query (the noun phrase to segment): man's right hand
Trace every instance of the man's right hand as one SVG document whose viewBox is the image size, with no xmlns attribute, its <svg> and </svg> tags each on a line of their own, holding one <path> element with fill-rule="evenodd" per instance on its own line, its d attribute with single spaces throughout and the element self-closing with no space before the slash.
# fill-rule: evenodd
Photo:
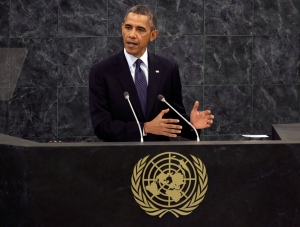
<svg viewBox="0 0 300 227">
<path fill-rule="evenodd" d="M 147 135 L 149 133 L 159 135 L 163 135 L 169 137 L 176 137 L 178 136 L 176 135 L 181 133 L 182 126 L 180 125 L 178 125 L 174 124 L 179 122 L 179 120 L 177 119 L 163 119 L 163 115 L 169 112 L 169 109 L 164 109 L 166 110 L 163 110 L 158 114 L 156 118 L 155 117 L 152 121 L 144 123 L 144 131 Z"/>
</svg>

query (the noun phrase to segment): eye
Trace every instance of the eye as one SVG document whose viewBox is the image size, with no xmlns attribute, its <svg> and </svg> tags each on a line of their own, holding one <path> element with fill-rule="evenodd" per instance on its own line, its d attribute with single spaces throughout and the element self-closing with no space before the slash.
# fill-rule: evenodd
<svg viewBox="0 0 300 227">
<path fill-rule="evenodd" d="M 137 31 L 141 32 L 145 32 L 147 30 L 143 29 L 145 28 L 139 27 L 138 26 Z"/>
<path fill-rule="evenodd" d="M 129 25 L 125 25 L 125 29 L 130 30 L 131 28 L 131 26 Z"/>
</svg>

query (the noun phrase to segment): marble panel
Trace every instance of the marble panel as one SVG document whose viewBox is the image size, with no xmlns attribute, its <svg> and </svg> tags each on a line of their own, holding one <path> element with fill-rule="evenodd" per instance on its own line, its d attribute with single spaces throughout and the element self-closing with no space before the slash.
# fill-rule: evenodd
<svg viewBox="0 0 300 227">
<path fill-rule="evenodd" d="M 199 101 L 199 105 L 198 109 L 199 111 L 203 110 L 203 87 L 201 86 L 183 86 L 182 89 L 182 97 L 184 106 L 187 114 L 190 115 L 190 113 L 195 103 L 195 101 Z M 171 138 L 171 141 L 188 141 L 189 139 L 179 136 L 176 138 Z M 203 129 L 199 135 L 201 141 L 202 140 L 203 135 Z"/>
<path fill-rule="evenodd" d="M 185 107 L 187 114 L 191 114 L 190 113 L 195 103 L 195 101 L 199 101 L 199 106 L 198 111 L 203 110 L 203 86 L 183 86 L 182 89 L 182 93 L 183 103 Z"/>
<path fill-rule="evenodd" d="M 0 37 L 4 37 L 8 38 L 9 36 L 9 23 L 10 5 L 10 1 L 8 0 L 0 0 L 0 16 L 1 14 L 0 21 Z"/>
<path fill-rule="evenodd" d="M 226 1 L 220 0 L 212 0 L 206 1 L 205 8 L 205 33 L 209 35 L 251 35 L 253 26 L 253 0 Z"/>
<path fill-rule="evenodd" d="M 8 102 L 6 101 L 0 101 L 0 133 L 4 133 L 5 134 L 7 133 L 8 121 Z"/>
<path fill-rule="evenodd" d="M 58 40 L 58 76 L 59 74 L 58 85 L 61 86 L 88 86 L 88 81 L 89 73 L 92 66 L 96 63 L 106 58 L 106 37 L 97 37 L 93 38 L 63 38 Z"/>
<path fill-rule="evenodd" d="M 9 112 L 8 116 L 9 132 L 10 135 L 22 138 L 31 137 L 50 137 L 56 136 L 57 112 L 57 93 L 56 89 L 41 87 L 34 88 L 17 88 L 12 98 L 9 102 L 8 108 Z"/>
<path fill-rule="evenodd" d="M 192 0 L 180 1 L 166 0 L 162 0 L 158 2 L 157 12 L 158 22 L 158 29 L 161 34 L 166 35 L 171 35 L 180 34 L 202 35 L 204 30 L 204 25 L 203 21 L 204 15 L 204 0 Z"/>
<path fill-rule="evenodd" d="M 96 136 L 74 136 L 72 137 L 63 137 L 60 139 L 59 140 L 63 142 L 102 142 L 102 140 L 101 140 Z"/>
<path fill-rule="evenodd" d="M 107 36 L 107 0 L 100 0 L 96 1 L 92 0 L 75 0 L 71 1 L 65 0 L 59 0 L 59 25 L 58 32 L 59 36 L 63 37 L 86 36 Z"/>
<path fill-rule="evenodd" d="M 5 48 L 9 47 L 10 43 L 10 39 L 8 38 L 1 38 L 1 35 L 0 38 L 0 48 Z"/>
<path fill-rule="evenodd" d="M 108 35 L 111 36 L 121 35 L 121 25 L 122 23 L 127 10 L 135 5 L 146 5 L 150 6 L 155 12 L 156 6 L 156 0 L 139 0 L 141 1 L 133 0 L 120 1 L 118 0 L 110 0 L 108 3 Z"/>
<path fill-rule="evenodd" d="M 214 122 L 211 127 L 205 130 L 204 135 L 232 134 L 230 135 L 239 134 L 247 134 L 251 133 L 252 129 L 252 90 L 251 86 L 243 86 L 204 86 L 204 105 L 205 109 L 210 109 L 214 116 L 215 117 Z"/>
<path fill-rule="evenodd" d="M 271 124 L 282 124 L 299 122 L 299 85 L 262 85 L 258 86 L 253 86 L 253 129 L 254 133 L 259 134 L 271 134 L 272 129 L 271 128 Z"/>
<path fill-rule="evenodd" d="M 63 137 L 80 136 L 94 136 L 93 128 L 92 128 L 89 111 L 88 91 L 88 87 L 66 87 L 62 88 L 59 88 L 58 93 L 58 134 L 59 138 L 63 140 Z"/>
<path fill-rule="evenodd" d="M 10 30 L 9 28 L 11 38 L 40 38 L 53 37 L 57 35 L 58 27 L 58 5 L 56 0 L 36 0 L 32 1 L 24 0 L 19 0 L 17 1 L 11 1 L 10 12 Z"/>
<path fill-rule="evenodd" d="M 254 34 L 259 35 L 278 35 L 295 34 L 299 34 L 300 28 L 300 0 L 282 0 L 278 1 L 266 0 L 254 0 Z"/>
<path fill-rule="evenodd" d="M 57 44 L 55 39 L 11 39 L 10 47 L 15 48 L 26 48 L 28 52 L 22 69 L 20 74 L 19 79 L 17 86 L 20 87 L 37 87 L 41 86 L 46 87 L 56 87 L 57 83 L 58 68 L 57 63 Z"/>
<path fill-rule="evenodd" d="M 122 37 L 108 37 L 107 40 L 107 57 L 109 57 L 113 55 L 118 53 L 123 50 L 124 46 L 123 43 L 123 41 Z"/>
<path fill-rule="evenodd" d="M 247 141 L 247 140 L 249 141 L 250 140 L 246 138 L 239 134 L 235 134 L 231 135 L 232 134 L 229 134 L 225 135 L 207 135 L 203 136 L 203 140 L 206 141 Z M 265 138 L 264 140 L 266 140 Z"/>
<path fill-rule="evenodd" d="M 299 36 L 264 36 L 260 37 L 254 37 L 253 62 L 253 84 L 294 84 L 300 82 L 300 41 Z"/>
<path fill-rule="evenodd" d="M 29 138 L 31 137 L 26 138 L 26 137 L 22 139 L 24 139 L 40 143 L 58 144 L 62 143 L 79 142 L 103 142 L 95 136 L 72 136 L 68 137 L 44 137 L 34 138 L 36 137 Z"/>
<path fill-rule="evenodd" d="M 252 37 L 215 36 L 213 37 L 211 36 L 206 38 L 205 69 L 205 84 L 219 85 L 244 84 L 251 84 L 252 62 Z"/>
<path fill-rule="evenodd" d="M 156 50 L 157 54 L 158 54 L 171 59 L 177 61 L 179 66 L 179 70 L 181 77 L 182 85 L 203 85 L 203 75 L 204 67 L 203 58 L 204 52 L 204 38 L 201 36 L 162 36 L 157 38 L 156 45 Z"/>
</svg>

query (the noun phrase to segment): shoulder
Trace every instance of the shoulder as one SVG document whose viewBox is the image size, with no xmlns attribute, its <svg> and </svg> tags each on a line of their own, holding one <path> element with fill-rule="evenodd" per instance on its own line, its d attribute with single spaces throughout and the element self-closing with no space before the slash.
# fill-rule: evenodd
<svg viewBox="0 0 300 227">
<path fill-rule="evenodd" d="M 173 67 L 178 67 L 177 62 L 171 59 L 164 57 L 163 56 L 152 53 L 149 53 L 149 61 L 156 63 L 163 64 L 161 65 Z"/>
<path fill-rule="evenodd" d="M 110 69 L 115 65 L 119 65 L 123 57 L 124 59 L 125 57 L 123 51 L 120 52 L 105 59 L 99 62 L 94 65 L 93 65 L 92 69 L 97 70 L 102 70 L 100 69 L 106 70 Z"/>
</svg>

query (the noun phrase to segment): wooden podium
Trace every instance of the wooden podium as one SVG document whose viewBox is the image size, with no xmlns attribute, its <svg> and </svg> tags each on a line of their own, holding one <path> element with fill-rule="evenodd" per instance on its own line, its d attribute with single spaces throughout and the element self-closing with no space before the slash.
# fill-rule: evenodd
<svg viewBox="0 0 300 227">
<path fill-rule="evenodd" d="M 300 226 L 300 140 L 224 141 L 207 142 L 203 141 L 128 143 L 37 143 L 2 135 L 0 135 L 0 226 L 137 226 L 269 226 Z M 165 212 L 161 218 L 157 215 L 151 216 L 136 201 L 136 196 L 132 191 L 132 180 L 134 169 L 140 160 L 148 156 L 147 161 L 164 153 L 179 157 L 185 157 L 193 161 L 192 156 L 202 161 L 205 166 L 208 179 L 204 199 L 194 208 L 187 202 L 182 204 L 192 210 L 191 214 L 175 216 L 173 212 Z M 141 192 L 142 200 L 152 201 L 155 197 L 150 198 L 144 188 Z M 188 197 L 182 189 L 181 195 Z M 156 164 L 152 165 L 153 173 Z M 154 201 L 154 207 L 159 208 Z M 146 167 L 139 168 L 144 171 Z"/>
</svg>

